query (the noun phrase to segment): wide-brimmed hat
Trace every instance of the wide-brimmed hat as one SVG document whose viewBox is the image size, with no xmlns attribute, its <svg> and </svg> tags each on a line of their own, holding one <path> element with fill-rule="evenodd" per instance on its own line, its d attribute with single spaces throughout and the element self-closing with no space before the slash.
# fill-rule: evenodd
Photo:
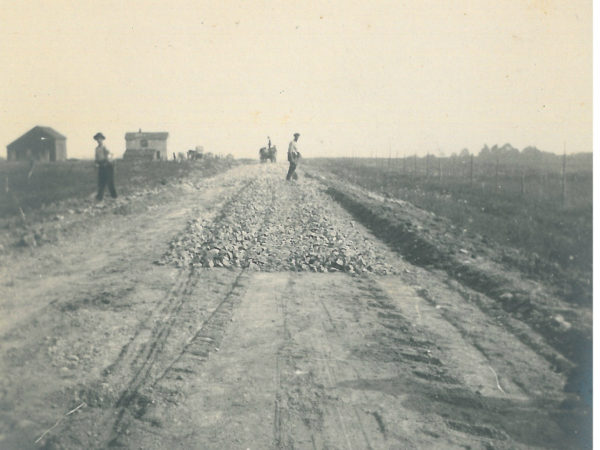
<svg viewBox="0 0 600 450">
<path fill-rule="evenodd" d="M 300 136 L 300 133 L 294 133 L 293 137 L 294 136 Z"/>
<path fill-rule="evenodd" d="M 94 140 L 101 139 L 106 139 L 104 135 L 100 132 L 96 133 L 93 137 Z"/>
</svg>

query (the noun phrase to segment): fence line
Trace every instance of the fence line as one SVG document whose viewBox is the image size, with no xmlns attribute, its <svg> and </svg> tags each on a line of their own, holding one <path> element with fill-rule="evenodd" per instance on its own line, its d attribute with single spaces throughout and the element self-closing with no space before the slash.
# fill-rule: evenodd
<svg viewBox="0 0 600 450">
<path fill-rule="evenodd" d="M 523 198 L 558 200 L 565 206 L 577 193 L 571 192 L 569 185 L 592 177 L 592 172 L 576 172 L 577 168 L 572 169 L 570 174 L 567 155 L 563 154 L 558 167 L 544 163 L 536 167 L 530 163 L 501 161 L 499 157 L 482 160 L 472 155 L 460 158 L 446 158 L 428 154 L 420 159 L 415 155 L 400 157 L 393 158 L 390 150 L 387 156 L 377 156 L 377 152 L 372 152 L 373 158 L 358 158 L 355 154 L 349 160 L 349 165 L 353 170 L 349 173 L 350 181 L 357 182 L 361 177 L 360 172 L 366 168 L 377 172 L 372 182 L 385 190 L 392 190 L 400 184 L 404 187 L 412 186 L 443 190 L 458 187 L 488 193 L 519 196 Z"/>
</svg>

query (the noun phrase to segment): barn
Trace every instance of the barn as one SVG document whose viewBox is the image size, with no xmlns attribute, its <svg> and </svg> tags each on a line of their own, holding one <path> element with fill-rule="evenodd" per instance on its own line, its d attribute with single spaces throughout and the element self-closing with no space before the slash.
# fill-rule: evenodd
<svg viewBox="0 0 600 450">
<path fill-rule="evenodd" d="M 126 146 L 126 150 L 123 156 L 124 159 L 157 160 L 168 160 L 167 145 L 167 141 L 169 134 L 166 132 L 143 132 L 140 130 L 137 132 L 129 132 L 125 134 Z"/>
<path fill-rule="evenodd" d="M 45 162 L 64 161 L 67 159 L 66 146 L 66 137 L 56 131 L 52 128 L 43 126 L 36 126 L 20 137 L 11 143 L 7 145 L 7 160 L 12 161 L 30 161 L 32 160 Z"/>
</svg>

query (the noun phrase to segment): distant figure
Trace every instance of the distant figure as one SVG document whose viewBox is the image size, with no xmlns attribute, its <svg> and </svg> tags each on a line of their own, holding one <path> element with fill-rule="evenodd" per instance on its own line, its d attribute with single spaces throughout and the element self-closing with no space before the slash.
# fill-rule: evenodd
<svg viewBox="0 0 600 450">
<path fill-rule="evenodd" d="M 298 133 L 294 133 L 294 139 L 290 142 L 288 150 L 288 154 L 289 168 L 286 178 L 287 182 L 291 179 L 297 180 L 298 177 L 295 171 L 297 166 L 298 161 L 301 156 L 298 150 L 297 146 L 297 142 L 299 138 L 300 134 Z"/>
<path fill-rule="evenodd" d="M 199 153 L 197 150 L 191 149 L 187 151 L 187 159 L 190 160 L 197 160 L 202 158 L 202 153 Z"/>
<path fill-rule="evenodd" d="M 98 142 L 98 144 L 95 150 L 95 163 L 98 168 L 98 190 L 96 198 L 98 201 L 102 201 L 105 187 L 107 185 L 112 198 L 116 198 L 117 195 L 114 184 L 114 166 L 111 160 L 111 155 L 108 149 L 104 145 L 105 136 L 99 132 L 92 138 Z"/>
<path fill-rule="evenodd" d="M 266 147 L 262 147 L 259 151 L 260 161 L 261 163 L 265 163 L 268 161 L 275 163 L 276 161 L 277 147 L 272 145 L 271 138 L 267 136 L 268 142 Z"/>
<path fill-rule="evenodd" d="M 259 155 L 260 161 L 261 163 L 265 163 L 268 159 L 268 151 L 266 147 L 262 147 L 259 151 Z"/>
</svg>

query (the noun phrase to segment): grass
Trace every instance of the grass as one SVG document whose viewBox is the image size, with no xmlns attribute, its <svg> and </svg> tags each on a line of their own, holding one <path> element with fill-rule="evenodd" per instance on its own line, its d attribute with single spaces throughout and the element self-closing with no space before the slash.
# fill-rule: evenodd
<svg viewBox="0 0 600 450">
<path fill-rule="evenodd" d="M 12 162 L 0 161 L 0 216 L 5 218 L 21 214 L 19 208 L 26 214 L 49 204 L 69 199 L 88 199 L 96 193 L 97 174 L 93 161 L 71 161 L 48 163 L 38 163 L 34 166 L 32 174 L 28 177 L 30 167 L 28 162 Z M 209 158 L 198 161 L 171 162 L 133 161 L 117 161 L 115 168 L 115 185 L 119 195 L 125 195 L 140 189 L 151 188 L 160 184 L 164 184 L 169 180 L 183 177 L 194 171 L 207 175 L 218 173 L 230 167 L 234 162 L 222 159 Z"/>
<path fill-rule="evenodd" d="M 554 266 L 569 274 L 566 278 L 583 287 L 586 297 L 591 297 L 593 251 L 592 247 L 593 227 L 592 172 L 569 173 L 567 180 L 567 197 L 563 204 L 560 174 L 540 174 L 529 168 L 526 179 L 508 175 L 498 177 L 498 187 L 494 176 L 475 178 L 472 184 L 468 177 L 429 177 L 403 172 L 402 168 L 374 164 L 371 160 L 329 159 L 316 159 L 305 162 L 311 166 L 325 170 L 374 192 L 408 201 L 418 207 L 449 219 L 458 229 L 479 234 L 501 245 L 516 248 L 528 256 L 527 261 L 511 261 L 522 269 L 544 278 L 544 267 Z M 582 295 L 579 288 L 574 295 Z"/>
</svg>

